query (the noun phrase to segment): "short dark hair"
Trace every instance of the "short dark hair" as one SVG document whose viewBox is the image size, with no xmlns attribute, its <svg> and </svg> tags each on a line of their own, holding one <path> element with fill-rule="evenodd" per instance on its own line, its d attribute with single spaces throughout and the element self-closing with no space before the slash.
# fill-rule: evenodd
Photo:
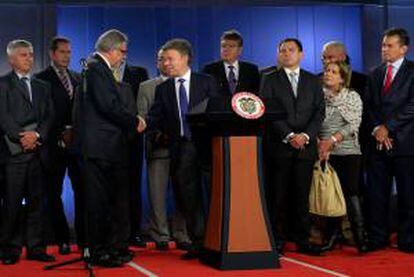
<svg viewBox="0 0 414 277">
<path fill-rule="evenodd" d="M 282 46 L 282 44 L 289 42 L 294 42 L 297 46 L 300 52 L 303 52 L 303 48 L 302 44 L 299 39 L 293 38 L 287 38 L 283 40 L 279 43 L 278 47 L 279 51 L 281 46 Z"/>
<path fill-rule="evenodd" d="M 59 36 L 55 36 L 57 37 L 53 37 L 51 41 L 49 46 L 49 50 L 53 51 L 53 52 L 57 50 L 59 43 L 66 43 L 70 44 L 71 42 L 68 38 Z"/>
<path fill-rule="evenodd" d="M 389 28 L 391 29 L 387 29 L 383 34 L 383 37 L 396 36 L 400 37 L 399 38 L 400 44 L 404 46 L 408 46 L 410 42 L 410 39 L 407 31 L 403 28 Z"/>
<path fill-rule="evenodd" d="M 237 30 L 233 29 L 224 31 L 221 37 L 221 40 L 232 40 L 237 42 L 240 48 L 241 47 L 243 46 L 243 39 L 241 35 Z"/>
<path fill-rule="evenodd" d="M 189 58 L 188 63 L 191 64 L 192 59 L 193 55 L 192 51 L 192 47 L 189 41 L 185 39 L 175 38 L 168 41 L 162 46 L 160 50 L 165 51 L 170 50 L 174 50 L 178 51 L 181 55 L 187 55 Z"/>
</svg>

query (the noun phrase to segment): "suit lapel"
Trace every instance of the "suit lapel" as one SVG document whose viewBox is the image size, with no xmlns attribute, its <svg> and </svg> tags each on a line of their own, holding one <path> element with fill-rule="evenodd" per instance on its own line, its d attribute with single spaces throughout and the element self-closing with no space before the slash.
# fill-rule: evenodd
<svg viewBox="0 0 414 277">
<path fill-rule="evenodd" d="M 197 77 L 196 75 L 192 73 L 191 75 L 190 84 L 190 91 L 189 96 L 190 94 L 189 108 L 190 108 L 194 107 L 198 102 L 199 104 L 199 99 L 200 95 L 198 82 L 197 81 Z"/>
<path fill-rule="evenodd" d="M 36 116 L 39 117 L 39 109 L 41 101 L 41 89 L 42 89 L 36 79 L 32 79 L 31 83 L 32 93 L 32 98 L 33 108 L 34 108 L 36 112 Z"/>
<path fill-rule="evenodd" d="M 225 66 L 223 61 L 220 61 L 219 66 L 219 73 L 221 77 L 220 76 L 222 86 L 226 91 L 230 96 L 231 94 L 227 77 L 225 70 Z"/>
<path fill-rule="evenodd" d="M 405 80 L 405 76 L 407 72 L 407 62 L 405 58 L 404 60 L 400 67 L 391 84 L 389 96 L 395 94 L 396 90 L 399 86 L 402 80 Z"/>
<path fill-rule="evenodd" d="M 167 100 L 167 104 L 170 105 L 173 110 L 173 113 L 176 119 L 179 121 L 179 108 L 176 93 L 175 87 L 175 83 L 174 78 L 171 78 L 165 82 L 168 82 L 168 90 L 166 90 L 172 92 L 165 95 L 170 99 Z"/>
<path fill-rule="evenodd" d="M 306 89 L 306 83 L 307 81 L 304 74 L 302 70 L 300 70 L 299 79 L 298 79 L 297 96 L 297 100 L 299 100 L 303 98 L 303 93 L 306 93 L 305 87 Z M 293 94 L 293 89 L 292 92 Z"/>
<path fill-rule="evenodd" d="M 291 84 L 287 75 L 284 69 L 282 67 L 280 70 L 280 77 L 282 85 L 286 88 L 293 100 L 295 100 L 295 98 L 293 90 Z M 298 89 L 299 91 L 299 87 L 298 85 Z"/>
<path fill-rule="evenodd" d="M 11 82 L 11 87 L 19 93 L 20 93 L 24 100 L 26 100 L 31 106 L 32 104 L 32 102 L 31 102 L 28 94 L 25 87 L 24 86 L 20 81 L 16 73 L 12 72 L 10 76 Z"/>
</svg>

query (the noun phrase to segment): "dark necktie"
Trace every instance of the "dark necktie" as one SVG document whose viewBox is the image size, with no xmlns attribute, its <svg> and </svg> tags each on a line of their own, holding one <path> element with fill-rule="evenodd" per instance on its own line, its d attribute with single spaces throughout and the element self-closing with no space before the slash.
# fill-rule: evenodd
<svg viewBox="0 0 414 277">
<path fill-rule="evenodd" d="M 392 65 L 388 65 L 386 71 L 385 79 L 382 92 L 382 96 L 383 95 L 389 94 L 392 81 L 392 71 L 393 67 Z"/>
<path fill-rule="evenodd" d="M 228 76 L 228 80 L 230 92 L 232 95 L 235 91 L 237 86 L 237 82 L 234 70 L 235 67 L 233 65 L 229 65 L 231 66 L 228 66 L 229 70 Z"/>
<path fill-rule="evenodd" d="M 191 135 L 190 130 L 188 125 L 186 116 L 188 112 L 188 103 L 186 90 L 184 85 L 185 79 L 180 78 L 178 81 L 180 83 L 179 88 L 180 109 L 181 117 L 182 128 L 183 132 L 183 136 L 190 139 Z"/>
<path fill-rule="evenodd" d="M 72 98 L 73 94 L 72 88 L 68 76 L 64 70 L 59 70 L 59 79 L 60 79 L 62 84 L 67 92 L 70 98 Z"/>
<path fill-rule="evenodd" d="M 32 93 L 30 83 L 30 79 L 27 77 L 23 77 L 20 79 L 22 82 L 22 84 L 25 90 L 25 92 L 28 97 L 31 103 L 32 101 Z"/>
</svg>

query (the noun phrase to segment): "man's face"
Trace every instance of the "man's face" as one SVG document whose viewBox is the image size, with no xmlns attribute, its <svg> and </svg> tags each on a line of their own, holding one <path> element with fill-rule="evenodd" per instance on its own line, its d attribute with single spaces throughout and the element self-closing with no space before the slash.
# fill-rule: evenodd
<svg viewBox="0 0 414 277">
<path fill-rule="evenodd" d="M 16 71 L 23 74 L 26 74 L 30 72 L 32 68 L 34 60 L 33 53 L 33 49 L 29 47 L 20 47 L 15 49 L 9 58 L 9 62 L 12 68 Z"/>
<path fill-rule="evenodd" d="M 383 38 L 382 47 L 382 58 L 383 62 L 388 62 L 392 63 L 405 56 L 406 52 L 407 52 L 408 48 L 406 45 L 402 45 L 400 41 L 399 36 L 386 36 Z"/>
<path fill-rule="evenodd" d="M 224 39 L 225 40 L 221 40 L 220 48 L 221 50 L 220 54 L 223 61 L 230 63 L 232 63 L 239 59 L 240 56 L 242 51 L 242 47 L 240 46 L 239 45 L 237 41 Z"/>
<path fill-rule="evenodd" d="M 168 76 L 167 69 L 166 71 L 166 66 L 164 65 L 165 55 L 164 51 L 160 50 L 157 55 L 157 67 L 161 75 L 166 76 Z"/>
<path fill-rule="evenodd" d="M 189 68 L 188 63 L 189 59 L 188 55 L 182 54 L 176 50 L 174 49 L 171 49 L 163 51 L 162 60 L 162 65 L 165 70 L 167 74 L 166 75 L 170 77 L 177 77 L 181 76 L 185 74 Z"/>
<path fill-rule="evenodd" d="M 50 51 L 49 54 L 51 59 L 56 67 L 61 68 L 68 68 L 71 58 L 71 44 L 62 42 L 57 44 L 57 49 L 54 51 Z"/>
<path fill-rule="evenodd" d="M 344 52 L 341 48 L 332 46 L 327 46 L 329 47 L 326 47 L 322 54 L 322 61 L 324 65 L 325 66 L 330 63 L 332 63 L 340 61 L 345 61 L 346 57 L 345 53 Z"/>
<path fill-rule="evenodd" d="M 288 41 L 284 43 L 279 47 L 278 58 L 281 66 L 292 69 L 294 69 L 298 67 L 303 57 L 303 52 L 300 51 L 296 43 L 292 41 Z"/>
<path fill-rule="evenodd" d="M 127 43 L 123 42 L 118 48 L 113 49 L 108 52 L 108 59 L 112 68 L 114 68 L 119 67 L 121 63 L 126 57 L 128 50 Z"/>
</svg>

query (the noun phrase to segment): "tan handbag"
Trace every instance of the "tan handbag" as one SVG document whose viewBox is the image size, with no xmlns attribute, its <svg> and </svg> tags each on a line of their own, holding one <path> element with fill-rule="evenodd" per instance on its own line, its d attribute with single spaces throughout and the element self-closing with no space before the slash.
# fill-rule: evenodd
<svg viewBox="0 0 414 277">
<path fill-rule="evenodd" d="M 322 216 L 333 217 L 338 217 L 346 215 L 346 205 L 339 179 L 335 171 L 328 162 L 324 162 L 325 166 L 321 167 L 321 162 L 317 161 L 314 166 L 313 175 L 309 197 L 309 203 L 310 213 Z"/>
</svg>

